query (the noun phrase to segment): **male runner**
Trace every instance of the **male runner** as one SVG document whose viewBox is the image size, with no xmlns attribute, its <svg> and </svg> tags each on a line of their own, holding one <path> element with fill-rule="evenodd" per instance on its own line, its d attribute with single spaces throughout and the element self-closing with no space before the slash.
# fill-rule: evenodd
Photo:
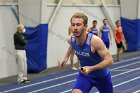
<svg viewBox="0 0 140 93">
<path fill-rule="evenodd" d="M 103 22 L 103 26 L 100 28 L 99 35 L 103 41 L 107 49 L 109 49 L 110 45 L 110 41 L 112 43 L 111 33 L 107 22 L 107 19 L 104 19 Z M 110 34 L 110 39 L 109 37 Z"/>
<path fill-rule="evenodd" d="M 112 65 L 113 65 L 114 62 L 112 57 L 109 53 L 107 48 L 105 46 L 100 38 L 95 35 L 86 32 L 87 28 L 88 17 L 85 14 L 81 13 L 75 13 L 72 17 L 70 21 L 71 23 L 72 32 L 73 34 L 68 38 L 68 42 L 70 45 L 66 54 L 60 66 L 63 67 L 66 65 L 66 61 L 67 62 L 72 51 L 74 51 L 80 61 L 80 64 L 83 70 L 79 71 L 79 75 L 77 77 L 76 81 L 72 90 L 72 93 L 89 93 L 93 86 L 97 88 L 98 89 L 100 93 L 113 93 L 113 89 L 112 84 L 110 72 L 108 67 Z"/>
<path fill-rule="evenodd" d="M 98 31 L 96 27 L 97 25 L 97 20 L 93 20 L 92 27 L 89 28 L 87 32 L 93 33 L 94 35 L 98 36 Z"/>
</svg>

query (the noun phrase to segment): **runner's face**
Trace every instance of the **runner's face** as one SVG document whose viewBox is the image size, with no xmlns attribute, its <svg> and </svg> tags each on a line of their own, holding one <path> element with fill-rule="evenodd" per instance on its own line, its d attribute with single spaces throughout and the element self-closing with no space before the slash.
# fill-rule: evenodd
<svg viewBox="0 0 140 93">
<path fill-rule="evenodd" d="M 105 21 L 104 19 L 103 24 L 106 25 L 108 24 L 106 19 Z"/>
<path fill-rule="evenodd" d="M 117 26 L 120 27 L 121 26 L 121 22 L 117 22 Z"/>
<path fill-rule="evenodd" d="M 86 29 L 87 25 L 86 27 L 83 23 L 83 19 L 81 18 L 72 18 L 71 22 L 71 26 L 72 32 L 75 37 L 80 37 Z"/>
<path fill-rule="evenodd" d="M 96 27 L 97 23 L 98 22 L 93 22 L 93 27 Z"/>
</svg>

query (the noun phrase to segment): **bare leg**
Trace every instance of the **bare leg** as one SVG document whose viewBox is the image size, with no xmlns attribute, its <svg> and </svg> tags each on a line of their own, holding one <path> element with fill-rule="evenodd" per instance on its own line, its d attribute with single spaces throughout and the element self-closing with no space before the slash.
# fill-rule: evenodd
<svg viewBox="0 0 140 93">
<path fill-rule="evenodd" d="M 121 53 L 121 48 L 117 48 L 117 57 L 118 61 L 120 61 L 121 55 L 120 51 Z"/>
</svg>

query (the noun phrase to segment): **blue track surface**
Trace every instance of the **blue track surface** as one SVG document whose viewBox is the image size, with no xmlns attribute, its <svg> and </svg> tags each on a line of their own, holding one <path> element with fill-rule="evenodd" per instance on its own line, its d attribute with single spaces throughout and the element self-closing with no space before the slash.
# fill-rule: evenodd
<svg viewBox="0 0 140 93">
<path fill-rule="evenodd" d="M 59 73 L 49 75 L 42 77 L 34 79 L 29 83 L 27 84 L 12 84 L 5 86 L 0 87 L 0 92 L 3 93 L 71 93 L 71 90 L 75 81 L 76 77 L 78 73 L 78 71 L 67 71 Z M 113 89 L 114 93 L 140 93 L 140 55 L 136 55 L 134 56 L 133 56 L 126 58 L 121 62 L 115 62 L 115 64 L 110 68 L 112 77 L 113 85 Z M 90 93 L 94 93 L 98 92 L 96 88 L 93 88 Z"/>
</svg>

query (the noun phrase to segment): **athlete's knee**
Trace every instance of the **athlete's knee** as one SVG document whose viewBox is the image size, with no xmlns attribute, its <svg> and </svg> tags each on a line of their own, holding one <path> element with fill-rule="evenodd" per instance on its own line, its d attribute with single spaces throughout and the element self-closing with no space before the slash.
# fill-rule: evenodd
<svg viewBox="0 0 140 93">
<path fill-rule="evenodd" d="M 121 51 L 121 48 L 118 48 L 118 51 Z"/>
<path fill-rule="evenodd" d="M 71 92 L 74 93 L 84 93 L 82 91 L 78 89 L 75 89 Z"/>
</svg>

